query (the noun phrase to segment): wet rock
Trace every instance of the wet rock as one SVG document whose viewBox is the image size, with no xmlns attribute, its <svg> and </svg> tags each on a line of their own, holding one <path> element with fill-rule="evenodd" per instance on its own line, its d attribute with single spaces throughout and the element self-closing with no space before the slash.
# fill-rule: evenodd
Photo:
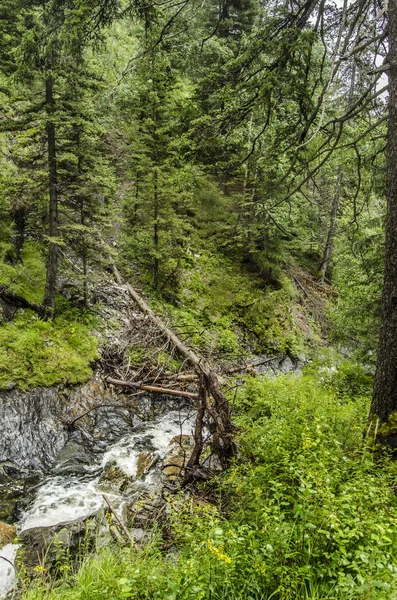
<svg viewBox="0 0 397 600">
<path fill-rule="evenodd" d="M 69 440 L 58 455 L 57 463 L 55 467 L 52 471 L 52 474 L 57 475 L 70 475 L 79 474 L 84 475 L 93 471 L 94 458 L 84 445 L 73 440 Z"/>
<path fill-rule="evenodd" d="M 172 481 L 176 479 L 179 476 L 183 474 L 184 467 L 187 463 L 192 453 L 194 441 L 191 435 L 177 435 L 172 439 L 169 445 L 169 449 L 164 457 L 162 465 L 162 472 L 166 477 Z"/>
<path fill-rule="evenodd" d="M 4 475 L 0 475 L 0 521 L 12 522 L 18 503 L 24 495 L 24 482 L 18 479 L 14 480 Z"/>
<path fill-rule="evenodd" d="M 0 548 L 12 542 L 16 536 L 16 527 L 0 521 Z"/>
<path fill-rule="evenodd" d="M 106 465 L 104 471 L 98 481 L 98 488 L 106 492 L 117 494 L 128 494 L 131 490 L 131 477 L 124 471 L 113 461 L 112 461 Z"/>
<path fill-rule="evenodd" d="M 65 425 L 62 421 L 62 410 L 58 401 L 58 394 L 56 388 L 37 388 L 28 392 L 23 392 L 19 390 L 0 391 L 0 462 L 12 461 L 17 467 L 31 471 L 46 471 L 51 467 L 57 455 L 67 440 L 67 430 Z"/>
<path fill-rule="evenodd" d="M 61 523 L 51 527 L 40 527 L 28 529 L 19 534 L 19 539 L 21 543 L 21 547 L 18 551 L 18 564 L 22 563 L 31 577 L 34 573 L 34 568 L 41 565 L 55 572 L 57 567 L 63 558 L 67 561 L 79 559 L 80 549 L 85 551 L 94 545 L 95 541 L 96 533 L 98 529 L 98 519 L 92 517 L 65 523 Z"/>
<path fill-rule="evenodd" d="M 131 431 L 133 423 L 132 422 L 130 413 L 127 409 L 115 407 L 115 408 L 102 407 L 96 410 L 96 421 L 93 436 L 96 440 L 102 440 L 108 443 L 114 443 Z"/>
<path fill-rule="evenodd" d="M 158 460 L 158 456 L 152 452 L 148 451 L 139 454 L 137 461 L 137 466 L 136 477 L 139 479 L 143 479 L 148 473 Z"/>
</svg>

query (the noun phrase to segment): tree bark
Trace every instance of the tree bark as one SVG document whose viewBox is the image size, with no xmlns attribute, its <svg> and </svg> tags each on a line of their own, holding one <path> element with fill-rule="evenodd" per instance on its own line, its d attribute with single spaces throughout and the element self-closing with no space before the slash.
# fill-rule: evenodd
<svg viewBox="0 0 397 600">
<path fill-rule="evenodd" d="M 332 255 L 332 252 L 337 223 L 337 217 L 340 201 L 340 193 L 342 178 L 342 168 L 340 165 L 338 169 L 336 187 L 332 207 L 331 217 L 326 244 L 324 250 L 323 257 L 319 272 L 321 273 L 320 282 L 323 283 L 326 277 Z"/>
<path fill-rule="evenodd" d="M 153 173 L 154 199 L 154 212 L 153 216 L 154 218 L 153 239 L 155 256 L 154 257 L 154 263 L 153 267 L 154 273 L 154 288 L 157 290 L 159 286 L 159 260 L 158 256 L 159 252 L 159 228 L 158 221 L 159 213 L 158 182 L 158 174 L 157 167 L 155 167 Z"/>
<path fill-rule="evenodd" d="M 387 209 L 384 283 L 382 299 L 382 314 L 378 356 L 371 409 L 371 415 L 383 423 L 387 422 L 392 414 L 397 411 L 397 5 L 395 0 L 389 4 L 388 16 L 389 40 L 389 110 L 387 156 Z M 385 436 L 380 432 L 382 441 L 397 449 L 397 428 L 395 432 L 389 431 Z"/>
<path fill-rule="evenodd" d="M 58 208 L 57 175 L 56 142 L 55 126 L 53 119 L 54 112 L 53 81 L 51 76 L 47 76 L 45 83 L 46 91 L 46 99 L 47 121 L 46 129 L 47 135 L 48 161 L 49 201 L 49 236 L 50 238 L 48 252 L 46 270 L 46 281 L 43 302 L 43 306 L 47 307 L 51 316 L 53 316 L 55 300 L 58 269 L 58 245 L 55 238 L 58 236 Z"/>
<path fill-rule="evenodd" d="M 106 377 L 105 381 L 113 385 L 125 386 L 126 387 L 131 387 L 135 389 L 157 393 L 166 395 L 170 395 L 180 397 L 184 397 L 192 399 L 197 399 L 199 394 L 172 389 L 156 386 L 133 382 L 114 379 L 115 378 Z"/>
</svg>

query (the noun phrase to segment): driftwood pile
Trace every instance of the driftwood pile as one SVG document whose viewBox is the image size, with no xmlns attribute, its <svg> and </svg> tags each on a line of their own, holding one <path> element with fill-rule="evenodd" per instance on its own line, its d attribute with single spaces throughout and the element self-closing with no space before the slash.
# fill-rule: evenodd
<svg viewBox="0 0 397 600">
<path fill-rule="evenodd" d="M 199 472 L 202 478 L 202 469 L 199 465 L 204 446 L 203 430 L 205 417 L 211 421 L 212 445 L 212 450 L 218 457 L 222 467 L 226 468 L 237 453 L 237 448 L 233 438 L 233 429 L 230 412 L 230 405 L 222 390 L 218 376 L 208 363 L 200 357 L 190 348 L 154 313 L 146 302 L 129 283 L 124 283 L 116 266 L 112 264 L 112 269 L 116 280 L 119 286 L 124 286 L 131 298 L 161 333 L 164 338 L 174 347 L 178 355 L 193 368 L 198 380 L 198 394 L 137 383 L 123 381 L 107 378 L 108 382 L 113 384 L 133 387 L 146 390 L 192 398 L 196 401 L 196 407 L 197 411 L 194 436 L 195 444 L 192 454 L 185 468 L 186 475 L 184 480 L 188 481 L 195 478 L 195 471 Z"/>
</svg>

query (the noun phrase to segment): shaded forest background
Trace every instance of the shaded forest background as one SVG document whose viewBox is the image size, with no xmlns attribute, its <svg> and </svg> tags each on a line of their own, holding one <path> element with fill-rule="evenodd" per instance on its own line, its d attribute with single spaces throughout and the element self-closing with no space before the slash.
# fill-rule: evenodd
<svg viewBox="0 0 397 600">
<path fill-rule="evenodd" d="M 235 358 L 240 353 L 280 352 L 296 355 L 329 338 L 373 364 L 377 340 L 380 290 L 382 280 L 387 86 L 380 66 L 386 54 L 385 16 L 379 7 L 357 3 L 285 6 L 276 2 L 262 5 L 255 2 L 134 4 L 111 2 L 48 2 L 44 5 L 11 0 L 2 3 L 1 82 L 1 282 L 5 288 L 56 314 L 54 325 L 43 325 L 29 311 L 1 328 L 5 343 L 21 327 L 35 338 L 37 328 L 62 326 L 62 314 L 74 305 L 84 309 L 96 302 L 94 291 L 98 275 L 113 254 L 127 278 L 139 283 L 160 312 L 183 329 L 190 342 L 221 358 Z M 3 316 L 9 321 L 13 312 L 5 302 Z"/>
</svg>

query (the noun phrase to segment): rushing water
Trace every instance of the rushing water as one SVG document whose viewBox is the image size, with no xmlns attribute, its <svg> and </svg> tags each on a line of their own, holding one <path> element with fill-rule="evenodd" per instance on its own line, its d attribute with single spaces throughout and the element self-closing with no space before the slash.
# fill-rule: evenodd
<svg viewBox="0 0 397 600">
<path fill-rule="evenodd" d="M 103 492 L 99 486 L 99 478 L 109 464 L 115 464 L 134 480 L 136 478 L 138 457 L 143 451 L 150 451 L 154 459 L 152 469 L 135 484 L 155 487 L 160 483 L 161 473 L 160 462 L 166 454 L 172 439 L 179 434 L 191 434 L 193 422 L 187 409 L 176 411 L 169 411 L 154 421 L 142 425 L 139 430 L 127 434 L 100 453 L 96 454 L 91 462 L 81 474 L 50 474 L 38 488 L 33 502 L 23 515 L 18 528 L 20 532 L 35 527 L 51 526 L 85 517 L 95 513 L 104 505 Z M 0 598 L 4 598 L 5 594 L 13 587 L 15 577 L 13 568 L 8 562 L 0 559 Z M 0 555 L 13 562 L 18 545 L 9 544 L 0 550 Z M 117 507 L 122 507 L 123 498 L 114 494 L 108 494 Z M 59 473 L 56 466 L 54 472 Z"/>
</svg>

